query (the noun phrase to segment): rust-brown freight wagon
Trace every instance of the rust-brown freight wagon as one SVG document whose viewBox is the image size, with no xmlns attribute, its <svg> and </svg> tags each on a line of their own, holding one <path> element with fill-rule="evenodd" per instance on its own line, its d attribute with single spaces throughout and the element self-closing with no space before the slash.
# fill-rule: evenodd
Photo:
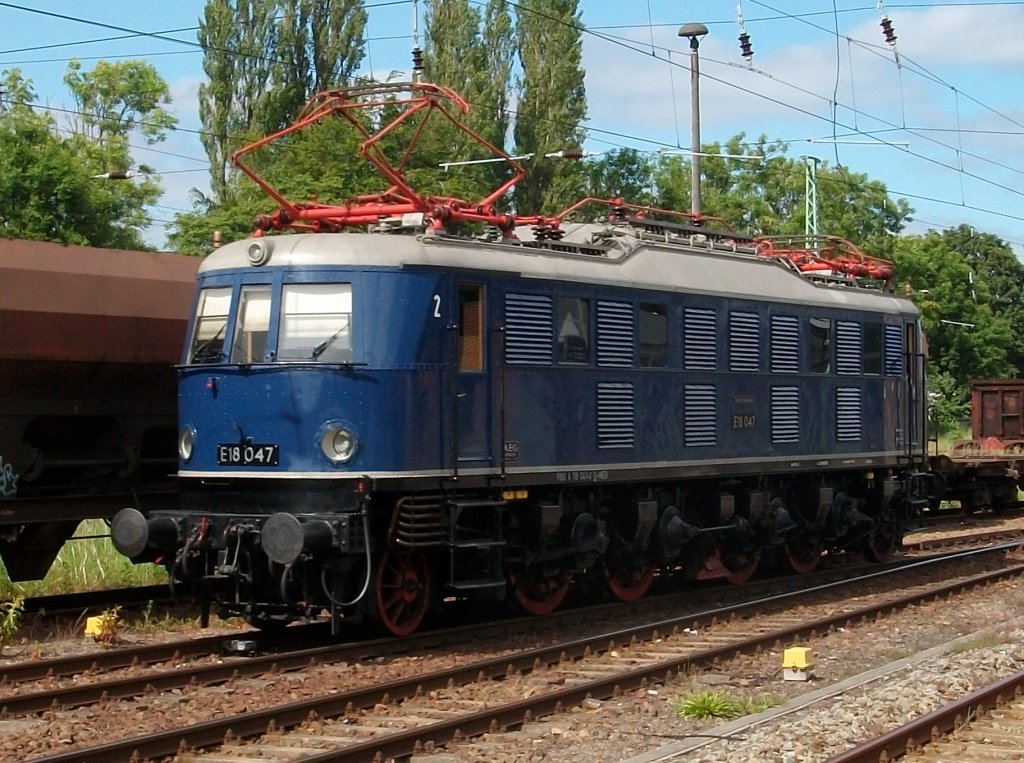
<svg viewBox="0 0 1024 763">
<path fill-rule="evenodd" d="M 174 366 L 179 357 L 199 259 L 173 254 L 109 250 L 0 238 L 0 554 L 11 580 L 28 580 L 44 576 L 61 546 L 85 517 L 108 518 L 127 505 L 146 511 L 176 501 L 176 384 Z"/>
<path fill-rule="evenodd" d="M 980 380 L 972 383 L 971 438 L 957 442 L 948 454 L 937 454 L 930 458 L 932 469 L 941 475 L 945 484 L 944 499 L 959 502 L 966 512 L 989 507 L 999 509 L 1015 504 L 1024 473 L 1024 380 L 1011 380 Z"/>
</svg>

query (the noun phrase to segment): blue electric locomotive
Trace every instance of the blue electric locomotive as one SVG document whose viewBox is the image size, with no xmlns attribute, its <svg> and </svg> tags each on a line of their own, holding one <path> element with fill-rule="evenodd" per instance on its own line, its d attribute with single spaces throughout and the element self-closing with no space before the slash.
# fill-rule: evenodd
<svg viewBox="0 0 1024 763">
<path fill-rule="evenodd" d="M 513 596 L 529 613 L 553 612 L 580 574 L 598 573 L 622 601 L 642 597 L 658 570 L 739 582 L 751 576 L 764 550 L 778 548 L 796 571 L 810 571 L 825 550 L 856 548 L 878 558 L 896 547 L 919 498 L 924 459 L 923 356 L 918 313 L 910 301 L 852 278 L 850 260 L 814 255 L 811 267 L 791 252 L 691 223 L 656 220 L 650 210 L 613 204 L 597 222 L 499 216 L 486 203 L 468 206 L 428 199 L 408 210 L 411 189 L 339 208 L 294 205 L 271 228 L 304 218 L 337 231 L 253 238 L 217 249 L 201 266 L 190 336 L 179 371 L 181 509 L 143 515 L 126 509 L 112 523 L 116 547 L 137 560 L 162 559 L 176 578 L 196 582 L 208 600 L 263 627 L 329 611 L 333 622 L 365 613 L 393 634 L 410 634 L 442 597 Z M 461 215 L 470 222 L 483 218 L 496 222 L 502 235 L 454 236 L 441 224 Z M 338 220 L 363 222 L 374 219 L 370 232 L 345 231 Z"/>
</svg>

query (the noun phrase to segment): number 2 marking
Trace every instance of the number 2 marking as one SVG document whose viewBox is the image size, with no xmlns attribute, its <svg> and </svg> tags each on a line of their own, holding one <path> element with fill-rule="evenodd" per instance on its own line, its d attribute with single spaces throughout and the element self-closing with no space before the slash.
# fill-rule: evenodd
<svg viewBox="0 0 1024 763">
<path fill-rule="evenodd" d="M 434 294 L 433 297 L 434 305 L 433 318 L 441 318 L 440 305 L 441 307 L 441 298 L 439 294 Z"/>
</svg>

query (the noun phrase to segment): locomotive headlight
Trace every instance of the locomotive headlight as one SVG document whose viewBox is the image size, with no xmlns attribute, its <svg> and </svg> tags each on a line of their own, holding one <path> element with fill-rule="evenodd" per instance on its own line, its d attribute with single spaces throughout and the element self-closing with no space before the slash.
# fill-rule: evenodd
<svg viewBox="0 0 1024 763">
<path fill-rule="evenodd" d="M 194 428 L 190 426 L 186 426 L 181 429 L 178 440 L 178 452 L 181 459 L 186 462 L 190 460 L 193 454 L 196 433 Z"/>
<path fill-rule="evenodd" d="M 348 462 L 355 453 L 357 442 L 355 435 L 344 427 L 335 425 L 331 425 L 326 428 L 321 438 L 321 447 L 324 454 L 332 463 L 339 464 Z"/>
</svg>

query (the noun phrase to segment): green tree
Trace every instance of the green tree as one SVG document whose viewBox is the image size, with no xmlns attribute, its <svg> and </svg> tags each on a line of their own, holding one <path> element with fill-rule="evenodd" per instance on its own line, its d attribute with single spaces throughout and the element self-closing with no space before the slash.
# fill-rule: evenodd
<svg viewBox="0 0 1024 763">
<path fill-rule="evenodd" d="M 128 60 L 115 62 L 99 61 L 92 71 L 83 71 L 78 59 L 70 59 L 64 79 L 76 104 L 76 112 L 72 119 L 76 132 L 99 144 L 115 138 L 126 139 L 130 132 L 137 130 L 149 144 L 164 140 L 168 130 L 176 126 L 178 120 L 162 107 L 171 103 L 170 88 L 152 65 L 142 60 Z"/>
<path fill-rule="evenodd" d="M 480 82 L 479 74 L 484 65 L 485 56 L 480 35 L 480 12 L 466 0 L 429 0 L 426 4 L 423 60 L 425 81 L 449 87 L 469 103 L 472 109 L 469 115 L 461 115 L 453 104 L 445 104 L 446 108 L 468 124 L 476 118 L 475 89 Z M 444 161 L 470 161 L 491 158 L 467 135 L 436 114 L 431 117 L 432 124 L 419 138 L 419 147 L 406 167 L 415 188 L 431 193 L 440 193 L 444 188 L 445 195 L 474 200 L 486 194 L 486 168 L 481 165 L 459 165 L 443 172 L 438 165 Z M 395 136 L 398 143 L 412 140 L 421 121 L 407 123 Z"/>
<path fill-rule="evenodd" d="M 553 213 L 576 200 L 581 195 L 585 182 L 583 169 L 578 163 L 546 157 L 545 154 L 580 147 L 585 136 L 581 126 L 586 114 L 584 75 L 581 59 L 582 33 L 578 0 L 522 0 L 517 5 L 517 29 L 516 40 L 522 72 L 518 85 L 518 101 L 514 132 L 517 154 L 533 154 L 532 158 L 522 161 L 528 175 L 516 190 L 516 203 L 519 211 Z"/>
<path fill-rule="evenodd" d="M 480 35 L 480 14 L 468 0 L 427 0 L 425 7 L 424 75 L 428 82 L 447 86 L 469 99 L 474 88 L 474 82 L 484 67 L 484 56 Z"/>
<path fill-rule="evenodd" d="M 248 188 L 242 189 L 219 202 L 192 189 L 192 211 L 177 214 L 168 231 L 168 248 L 184 254 L 197 255 L 209 254 L 214 248 L 214 233 L 219 232 L 222 241 L 226 243 L 244 238 L 252 233 L 255 215 L 267 212 L 268 201 L 265 195 L 251 183 Z"/>
<path fill-rule="evenodd" d="M 176 127 L 178 120 L 164 108 L 171 103 L 170 88 L 152 65 L 139 59 L 115 62 L 99 61 L 92 70 L 83 70 L 79 62 L 72 58 L 64 78 L 77 107 L 72 123 L 75 134 L 68 139 L 84 164 L 95 174 L 137 172 L 136 179 L 124 182 L 98 183 L 103 186 L 102 192 L 115 196 L 122 204 L 121 222 L 128 228 L 143 229 L 149 225 L 149 217 L 146 208 L 158 200 L 162 192 L 160 182 L 146 165 L 136 167 L 129 145 L 130 136 L 140 134 L 150 144 L 164 141 L 167 131 Z"/>
<path fill-rule="evenodd" d="M 488 142 L 505 150 L 510 123 L 509 99 L 511 88 L 511 75 L 516 49 L 513 25 L 507 0 L 488 0 L 485 10 L 481 41 L 484 53 L 484 64 L 476 74 L 476 81 L 471 92 L 473 107 L 471 124 Z M 495 179 L 505 180 L 506 174 L 502 171 Z"/>
<path fill-rule="evenodd" d="M 865 174 L 851 172 L 845 168 L 832 168 L 824 165 L 818 167 L 818 191 L 820 227 L 822 232 L 840 236 L 854 243 L 866 252 L 889 259 L 893 256 L 897 240 L 896 236 L 903 228 L 913 210 L 905 199 L 891 199 L 883 182 L 869 179 Z"/>
<path fill-rule="evenodd" d="M 231 153 L 252 138 L 262 134 L 259 129 L 271 77 L 271 61 L 267 56 L 276 44 L 276 0 L 208 0 L 199 24 L 198 41 L 204 50 L 203 65 L 208 81 L 199 87 L 199 111 L 202 127 L 201 139 L 210 161 L 211 188 L 214 200 L 221 200 L 228 192 Z"/>
<path fill-rule="evenodd" d="M 155 125 L 162 123 L 160 99 L 148 103 L 127 88 L 139 86 L 138 81 L 121 76 L 129 67 L 109 66 L 102 60 L 92 72 L 82 72 L 74 61 L 67 71 L 81 113 L 76 124 L 83 131 L 62 139 L 52 118 L 43 110 L 34 109 L 35 94 L 31 84 L 16 71 L 3 72 L 4 90 L 11 95 L 0 114 L 0 199 L 0 235 L 114 248 L 145 249 L 140 231 L 148 225 L 146 206 L 156 201 L 160 193 L 159 184 L 151 178 L 127 182 L 107 182 L 95 176 L 114 170 L 129 170 L 135 168 L 128 150 L 128 134 L 157 110 Z M 166 85 L 157 78 L 153 92 L 166 92 Z M 159 140 L 158 130 L 150 132 L 150 139 Z"/>
<path fill-rule="evenodd" d="M 710 155 L 701 158 L 702 212 L 723 219 L 739 231 L 752 235 L 801 235 L 806 227 L 805 164 L 785 156 L 789 146 L 779 141 L 769 141 L 763 134 L 754 142 L 747 141 L 745 134 L 739 133 L 723 144 L 715 143 L 702 147 Z M 888 258 L 892 252 L 896 234 L 902 229 L 912 210 L 904 199 L 890 199 L 884 184 L 842 168 L 834 169 L 823 163 L 817 168 L 820 233 L 845 238 L 869 253 Z M 654 178 L 660 205 L 676 209 L 690 209 L 690 159 L 666 154 L 655 163 Z M 757 157 L 760 161 L 732 158 L 725 155 Z"/>
<path fill-rule="evenodd" d="M 20 69 L 16 68 L 0 72 L 0 117 L 11 115 L 29 116 L 33 113 L 32 105 L 36 99 L 36 95 L 30 80 L 26 80 L 22 75 Z"/>
<path fill-rule="evenodd" d="M 981 232 L 966 224 L 942 232 L 942 238 L 946 245 L 965 259 L 971 269 L 973 296 L 977 298 L 979 291 L 973 283 L 983 284 L 988 294 L 988 303 L 993 313 L 1008 320 L 1014 337 L 1024 337 L 1024 265 L 1014 254 L 1009 245 L 997 236 Z M 1019 342 L 1013 342 L 1008 349 L 1007 359 L 1013 367 L 1013 376 L 1020 376 L 1024 371 L 1024 346 Z"/>
<path fill-rule="evenodd" d="M 503 150 L 509 122 L 508 95 L 511 67 L 514 50 L 510 17 L 505 0 L 490 0 L 484 10 L 484 22 L 481 28 L 481 12 L 468 0 L 431 0 L 426 7 L 424 74 L 426 81 L 451 88 L 469 103 L 470 111 L 465 115 L 458 115 L 473 132 L 498 149 Z M 471 161 L 495 158 L 493 154 L 468 135 L 438 118 L 424 135 L 410 173 L 415 182 L 435 193 L 475 200 L 482 198 L 510 177 L 508 166 L 502 162 L 458 165 L 443 172 L 437 167 L 440 161 Z M 412 129 L 403 132 L 403 138 L 412 138 Z"/>
<path fill-rule="evenodd" d="M 257 126 L 266 133 L 276 132 L 292 122 L 313 94 L 348 85 L 364 56 L 365 41 L 364 36 L 367 17 L 362 0 L 279 0 L 277 7 L 278 18 L 271 67 L 271 79 L 263 116 Z"/>
<path fill-rule="evenodd" d="M 972 278 L 972 267 L 967 258 L 951 247 L 942 235 L 932 231 L 922 236 L 912 236 L 898 240 L 894 254 L 898 288 L 910 293 L 921 312 L 922 324 L 929 346 L 928 370 L 932 381 L 932 389 L 941 393 L 940 419 L 946 427 L 961 419 L 969 399 L 971 381 L 980 378 L 1005 378 L 1014 371 L 1007 355 L 1014 341 L 1011 324 L 1005 316 L 995 314 L 990 305 L 992 296 L 986 284 Z"/>
<path fill-rule="evenodd" d="M 607 152 L 599 157 L 586 160 L 583 165 L 587 178 L 586 196 L 603 199 L 620 198 L 629 203 L 648 205 L 656 203 L 651 191 L 654 182 L 653 163 L 649 156 L 636 150 L 625 148 Z"/>
<path fill-rule="evenodd" d="M 328 119 L 291 135 L 284 141 L 272 144 L 246 157 L 246 164 L 255 168 L 289 199 L 300 200 L 316 199 L 325 203 L 336 202 L 364 193 L 383 190 L 386 184 L 358 153 L 359 135 L 348 122 L 340 119 Z M 192 254 L 205 254 L 213 249 L 213 231 L 220 231 L 224 242 L 229 242 L 249 235 L 253 230 L 255 216 L 272 212 L 272 201 L 245 176 L 232 182 L 231 191 L 220 199 L 209 198 L 193 190 L 193 211 L 177 215 L 169 231 L 169 245 L 177 251 Z"/>
<path fill-rule="evenodd" d="M 209 251 L 215 229 L 227 239 L 251 231 L 254 211 L 267 212 L 267 200 L 250 181 L 229 165 L 233 151 L 291 124 L 314 93 L 349 84 L 364 55 L 366 14 L 362 0 L 208 0 L 197 38 L 205 49 L 203 66 L 209 81 L 200 87 L 199 96 L 203 143 L 210 161 L 211 197 L 193 191 L 194 210 L 177 216 L 168 239 L 179 250 L 199 253 Z M 313 189 L 311 196 L 336 185 L 348 185 L 346 178 L 365 178 L 365 169 L 359 165 L 332 184 L 330 164 L 354 144 L 331 144 L 305 135 L 293 136 L 246 159 L 252 167 L 282 189 Z"/>
<path fill-rule="evenodd" d="M 0 217 L 0 236 L 116 248 L 139 249 L 146 248 L 138 232 L 144 221 L 136 199 L 116 191 L 118 184 L 104 183 L 93 178 L 93 172 L 82 159 L 79 141 L 63 140 L 56 134 L 50 121 L 38 114 L 27 117 L 0 117 Z"/>
</svg>

